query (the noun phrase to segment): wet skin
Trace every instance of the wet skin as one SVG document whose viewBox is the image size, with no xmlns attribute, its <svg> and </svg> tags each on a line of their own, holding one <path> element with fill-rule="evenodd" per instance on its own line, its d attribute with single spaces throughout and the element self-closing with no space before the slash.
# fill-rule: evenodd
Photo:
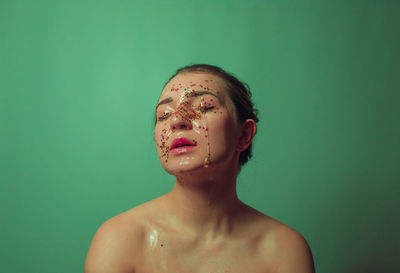
<svg viewBox="0 0 400 273">
<path fill-rule="evenodd" d="M 164 88 L 156 108 L 156 123 L 154 133 L 154 138 L 162 166 L 170 174 L 175 175 L 211 165 L 215 167 L 222 161 L 231 163 L 236 154 L 231 152 L 236 149 L 235 137 L 238 135 L 239 125 L 234 115 L 234 107 L 232 103 L 225 93 L 221 89 L 219 79 L 215 78 L 203 73 L 183 76 L 179 75 L 175 78 Z M 176 156 L 171 155 L 171 144 L 174 138 L 184 137 L 197 145 L 189 152 Z M 211 164 L 211 156 L 214 163 Z"/>
<path fill-rule="evenodd" d="M 305 240 L 296 231 L 242 203 L 238 198 L 236 192 L 237 165 L 239 154 L 249 146 L 255 133 L 255 123 L 251 119 L 241 124 L 236 118 L 234 105 L 226 93 L 222 81 L 212 75 L 205 73 L 185 73 L 174 77 L 165 87 L 157 104 L 154 137 L 161 164 L 166 171 L 175 177 L 175 186 L 171 192 L 112 218 L 100 227 L 95 236 L 89 251 L 85 266 L 85 273 L 115 272 L 156 273 L 168 272 L 173 273 L 190 273 L 253 272 L 310 273 L 314 272 L 311 254 Z M 184 138 L 193 144 L 191 148 L 180 147 L 172 149 L 173 140 Z"/>
</svg>

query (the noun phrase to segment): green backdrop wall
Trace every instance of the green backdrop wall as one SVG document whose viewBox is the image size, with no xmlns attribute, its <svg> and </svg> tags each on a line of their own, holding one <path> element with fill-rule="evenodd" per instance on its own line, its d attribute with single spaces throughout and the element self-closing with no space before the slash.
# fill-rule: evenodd
<svg viewBox="0 0 400 273">
<path fill-rule="evenodd" d="M 82 272 L 86 253 L 96 229 L 108 218 L 169 191 L 174 180 L 161 169 L 152 139 L 154 107 L 165 81 L 177 68 L 190 63 L 207 63 L 219 65 L 235 74 L 250 85 L 261 119 L 255 142 L 253 160 L 243 169 L 238 182 L 239 197 L 245 202 L 295 228 L 305 236 L 311 246 L 318 272 L 367 273 L 399 272 L 399 214 L 400 150 L 399 93 L 400 1 L 131 1 L 2 1 L 0 5 L 0 175 L 1 182 L 0 272 Z"/>
</svg>

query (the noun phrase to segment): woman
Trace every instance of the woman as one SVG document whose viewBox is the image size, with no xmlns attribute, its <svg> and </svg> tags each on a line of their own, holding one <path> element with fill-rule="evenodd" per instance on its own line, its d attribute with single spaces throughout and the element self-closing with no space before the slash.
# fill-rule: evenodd
<svg viewBox="0 0 400 273">
<path fill-rule="evenodd" d="M 257 117 L 250 98 L 250 92 L 244 84 L 220 68 L 208 65 L 192 65 L 178 70 L 165 85 L 156 107 L 156 122 L 154 132 L 154 138 L 162 167 L 175 178 L 175 186 L 171 192 L 110 219 L 99 228 L 90 247 L 85 266 L 85 273 L 161 273 L 196 272 L 265 273 L 269 272 L 290 273 L 314 273 L 313 261 L 306 241 L 296 231 L 244 204 L 238 199 L 236 191 L 236 178 L 241 167 L 251 156 L 251 144 L 256 131 Z"/>
</svg>

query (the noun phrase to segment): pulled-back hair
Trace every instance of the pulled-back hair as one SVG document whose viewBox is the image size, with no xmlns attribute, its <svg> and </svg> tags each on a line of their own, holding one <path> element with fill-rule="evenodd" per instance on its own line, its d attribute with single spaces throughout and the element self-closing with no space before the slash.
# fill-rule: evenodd
<svg viewBox="0 0 400 273">
<path fill-rule="evenodd" d="M 240 81 L 236 77 L 217 66 L 205 64 L 195 64 L 193 65 L 186 66 L 178 69 L 174 75 L 170 77 L 166 84 L 173 78 L 179 74 L 193 72 L 203 72 L 211 74 L 216 76 L 223 80 L 226 86 L 226 90 L 228 95 L 232 101 L 235 106 L 236 112 L 236 116 L 240 123 L 244 123 L 248 119 L 252 119 L 256 122 L 258 122 L 258 116 L 257 118 L 258 111 L 254 108 L 254 104 L 251 100 L 251 94 L 249 86 L 245 83 Z M 239 170 L 252 156 L 252 150 L 251 152 L 252 144 L 244 151 L 242 151 L 239 157 Z"/>
</svg>

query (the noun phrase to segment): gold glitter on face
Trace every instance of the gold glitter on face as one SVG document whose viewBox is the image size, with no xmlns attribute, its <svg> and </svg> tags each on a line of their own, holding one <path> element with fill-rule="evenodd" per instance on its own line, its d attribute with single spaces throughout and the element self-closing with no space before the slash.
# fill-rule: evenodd
<svg viewBox="0 0 400 273">
<path fill-rule="evenodd" d="M 186 81 L 192 75 L 179 75 L 170 81 L 166 86 L 156 107 L 156 122 L 154 138 L 156 143 L 160 160 L 165 168 L 170 161 L 172 156 L 175 162 L 179 161 L 179 166 L 187 165 L 190 162 L 199 161 L 202 154 L 202 166 L 208 168 L 212 163 L 213 151 L 210 139 L 209 123 L 209 119 L 212 118 L 213 130 L 213 134 L 218 135 L 219 128 L 214 126 L 219 122 L 226 122 L 226 118 L 231 119 L 232 113 L 225 107 L 226 94 L 224 93 L 222 97 L 220 92 L 221 84 L 214 81 L 213 75 L 203 74 L 201 80 L 196 80 Z M 171 153 L 171 144 L 175 139 L 181 137 L 187 138 L 198 149 L 192 149 L 196 152 L 188 153 L 184 153 L 181 157 Z M 219 116 L 223 119 L 218 122 Z M 217 146 L 225 146 L 217 144 Z"/>
<path fill-rule="evenodd" d="M 190 103 L 190 98 L 198 97 L 199 94 L 210 94 L 209 89 L 211 88 L 207 88 L 207 92 L 201 91 L 197 92 L 188 87 L 183 89 L 183 91 L 180 95 L 178 103 L 178 106 L 175 110 L 169 106 L 167 107 L 167 111 L 164 111 L 157 119 L 158 123 L 166 120 L 172 116 L 178 116 L 186 123 L 194 124 L 199 129 L 203 129 L 207 143 L 207 156 L 204 161 L 204 167 L 208 167 L 211 161 L 209 148 L 208 133 L 207 134 L 208 129 L 206 123 L 205 112 L 215 107 L 210 107 L 210 104 L 205 102 L 204 96 L 200 96 L 200 104 L 198 105 Z M 164 128 L 161 134 L 161 144 L 158 145 L 161 151 L 161 155 L 160 157 L 164 159 L 166 163 L 168 162 L 170 146 L 166 144 L 172 132 L 171 130 Z M 199 126 L 197 122 L 202 119 L 203 121 L 203 127 Z M 167 98 L 166 103 L 172 102 L 174 100 Z M 171 88 L 171 91 L 175 92 L 177 88 Z M 200 133 L 197 129 L 196 133 Z M 198 141 L 193 141 L 196 143 Z M 194 84 L 190 84 L 193 86 Z"/>
</svg>

